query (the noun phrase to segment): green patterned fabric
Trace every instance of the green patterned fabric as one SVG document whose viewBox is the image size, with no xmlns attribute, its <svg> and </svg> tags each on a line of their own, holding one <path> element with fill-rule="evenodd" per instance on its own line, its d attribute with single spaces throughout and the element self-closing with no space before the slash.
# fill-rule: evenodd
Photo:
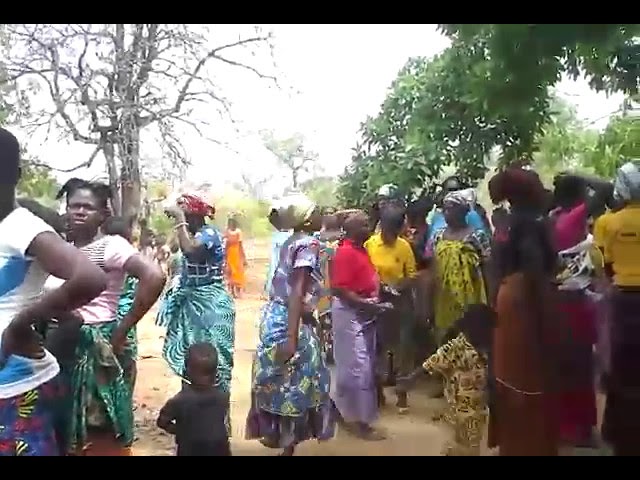
<svg viewBox="0 0 640 480">
<path fill-rule="evenodd" d="M 126 277 L 122 293 L 119 302 L 117 312 L 117 318 L 118 322 L 121 322 L 125 316 L 129 313 L 133 305 L 137 286 L 138 284 L 138 279 L 129 275 Z M 129 330 L 127 334 L 127 341 L 131 346 L 133 360 L 137 361 L 138 351 L 137 327 L 135 326 Z"/>
<path fill-rule="evenodd" d="M 133 362 L 133 346 L 128 342 L 121 356 L 114 355 L 110 342 L 111 337 L 119 322 L 115 321 L 91 325 L 84 325 L 81 329 L 81 336 L 76 351 L 76 363 L 70 374 L 69 384 L 71 389 L 70 428 L 67 449 L 71 452 L 85 447 L 88 440 L 88 429 L 92 427 L 103 428 L 107 426 L 111 428 L 124 447 L 130 446 L 134 438 L 134 428 L 132 390 L 127 374 Z"/>
<path fill-rule="evenodd" d="M 180 285 L 167 291 L 156 321 L 157 325 L 167 328 L 163 350 L 163 356 L 175 374 L 183 377 L 185 373 L 185 356 L 190 346 L 196 343 L 208 343 L 215 346 L 218 352 L 218 365 L 217 386 L 226 392 L 230 391 L 232 377 L 235 331 L 235 311 L 233 301 L 221 283 L 212 283 L 208 285 L 193 287 Z"/>
</svg>

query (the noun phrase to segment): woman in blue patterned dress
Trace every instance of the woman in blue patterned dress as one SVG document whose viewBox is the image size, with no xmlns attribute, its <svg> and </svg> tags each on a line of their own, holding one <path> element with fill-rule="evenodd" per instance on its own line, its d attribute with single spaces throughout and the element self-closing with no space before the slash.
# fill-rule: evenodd
<svg viewBox="0 0 640 480">
<path fill-rule="evenodd" d="M 197 196 L 185 194 L 177 200 L 177 205 L 168 209 L 166 213 L 176 221 L 176 232 L 182 255 L 182 263 L 179 282 L 171 287 L 165 294 L 156 323 L 167 328 L 163 350 L 163 356 L 174 373 L 185 379 L 185 355 L 192 344 L 205 342 L 214 345 L 218 352 L 218 361 L 217 386 L 225 392 L 230 392 L 233 365 L 235 310 L 233 301 L 225 289 L 223 271 L 224 253 L 222 236 L 214 226 L 205 223 L 205 218 L 214 215 L 215 209 Z"/>
<path fill-rule="evenodd" d="M 315 308 L 322 292 L 322 278 L 319 259 L 320 243 L 309 234 L 318 229 L 321 218 L 315 205 L 300 193 L 291 193 L 284 200 L 277 214 L 284 228 L 291 228 L 295 231 L 283 245 L 270 290 L 270 297 L 261 314 L 259 342 L 253 369 L 252 396 L 252 407 L 247 420 L 247 439 L 259 439 L 267 447 L 284 449 L 282 456 L 293 456 L 296 444 L 315 437 L 319 442 L 333 438 L 335 422 L 332 403 L 329 396 L 330 375 L 322 355 L 320 342 L 312 327 L 303 321 Z"/>
</svg>

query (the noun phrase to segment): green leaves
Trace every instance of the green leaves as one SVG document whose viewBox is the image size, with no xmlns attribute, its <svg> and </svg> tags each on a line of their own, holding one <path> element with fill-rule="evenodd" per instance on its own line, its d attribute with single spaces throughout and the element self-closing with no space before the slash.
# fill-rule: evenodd
<svg viewBox="0 0 640 480">
<path fill-rule="evenodd" d="M 499 164 L 521 162 L 544 161 L 550 169 L 556 163 L 586 162 L 587 152 L 596 151 L 594 134 L 557 119 L 551 124 L 550 89 L 564 74 L 575 76 L 585 73 L 594 88 L 637 93 L 640 75 L 639 24 L 443 24 L 439 28 L 452 39 L 452 46 L 431 60 L 421 57 L 409 59 L 392 84 L 377 116 L 366 120 L 361 127 L 362 140 L 356 148 L 352 163 L 341 177 L 338 192 L 343 204 L 363 206 L 370 202 L 379 186 L 392 182 L 406 193 L 422 188 L 438 178 L 445 168 L 452 168 L 473 183 L 483 177 L 490 154 L 497 152 Z M 615 155 L 615 148 L 608 144 L 600 149 L 600 155 Z M 537 143 L 545 134 L 549 136 L 546 143 Z"/>
<path fill-rule="evenodd" d="M 18 183 L 17 190 L 20 195 L 36 200 L 40 201 L 49 206 L 56 203 L 54 200 L 60 186 L 57 181 L 48 168 L 23 160 L 22 170 L 20 182 Z"/>
</svg>

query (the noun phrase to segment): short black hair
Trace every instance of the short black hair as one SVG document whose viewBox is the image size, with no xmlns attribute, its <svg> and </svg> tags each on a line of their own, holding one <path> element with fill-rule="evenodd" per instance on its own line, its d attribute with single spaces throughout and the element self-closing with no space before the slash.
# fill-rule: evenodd
<svg viewBox="0 0 640 480">
<path fill-rule="evenodd" d="M 333 214 L 324 214 L 322 222 L 326 230 L 339 230 L 342 226 L 341 218 L 337 215 L 332 213 Z"/>
<path fill-rule="evenodd" d="M 400 232 L 404 224 L 405 218 L 405 209 L 395 205 L 392 206 L 389 206 L 383 209 L 380 216 L 380 225 L 383 230 L 390 230 Z"/>
<path fill-rule="evenodd" d="M 434 200 L 430 197 L 425 195 L 420 197 L 408 205 L 406 212 L 408 220 L 413 224 L 418 220 L 425 220 L 426 222 L 426 217 L 434 205 Z"/>
<path fill-rule="evenodd" d="M 185 367 L 187 372 L 196 365 L 200 372 L 215 379 L 218 367 L 218 353 L 216 347 L 208 343 L 201 342 L 191 345 L 188 349 L 185 361 Z"/>
<path fill-rule="evenodd" d="M 65 197 L 68 202 L 69 197 L 79 190 L 90 190 L 98 201 L 100 207 L 107 209 L 109 206 L 109 201 L 112 200 L 112 195 L 111 188 L 107 184 L 100 182 L 87 181 L 79 178 L 72 178 L 65 183 L 60 189 L 56 196 L 56 200 Z"/>
<path fill-rule="evenodd" d="M 554 187 L 555 203 L 560 206 L 565 206 L 583 199 L 586 192 L 586 183 L 584 179 L 580 177 L 572 175 L 558 175 L 554 180 Z"/>
<path fill-rule="evenodd" d="M 20 144 L 14 135 L 4 128 L 0 128 L 0 167 L 2 170 L 3 185 L 16 187 L 20 176 Z"/>
</svg>

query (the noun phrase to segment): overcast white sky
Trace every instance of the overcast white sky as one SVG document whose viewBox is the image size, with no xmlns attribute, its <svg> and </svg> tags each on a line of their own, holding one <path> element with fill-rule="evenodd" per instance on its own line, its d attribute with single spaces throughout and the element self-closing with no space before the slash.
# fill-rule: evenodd
<svg viewBox="0 0 640 480">
<path fill-rule="evenodd" d="M 238 151 L 237 155 L 201 139 L 192 131 L 185 131 L 184 142 L 193 165 L 188 172 L 188 179 L 199 182 L 209 181 L 218 188 L 237 180 L 240 169 L 257 176 L 272 175 L 280 178 L 275 184 L 282 184 L 281 175 L 276 173 L 272 161 L 251 132 L 272 128 L 279 135 L 286 136 L 297 131 L 307 136 L 308 147 L 317 152 L 328 173 L 337 174 L 347 165 L 356 142 L 359 125 L 368 114 L 375 114 L 384 98 L 388 87 L 409 56 L 433 56 L 447 47 L 449 41 L 437 32 L 435 25 L 275 25 L 271 27 L 275 35 L 277 65 L 284 85 L 292 87 L 297 93 L 279 91 L 240 72 L 229 71 L 224 82 L 227 96 L 233 101 L 235 116 L 243 121 L 243 130 L 250 134 L 239 140 L 225 134 Z M 585 82 L 562 81 L 557 90 L 577 105 L 579 117 L 596 122 L 596 126 L 606 125 L 606 116 L 617 109 L 621 102 L 621 95 L 610 98 L 592 91 Z M 75 143 L 68 144 L 52 141 L 44 144 L 32 137 L 26 146 L 42 160 L 59 167 L 82 162 L 91 152 L 91 148 Z M 76 176 L 94 176 L 103 173 L 103 163 L 99 161 L 91 171 L 77 171 Z M 157 155 L 154 145 L 144 144 L 142 153 L 152 157 Z M 213 116 L 209 122 L 220 122 Z M 221 125 L 219 131 L 228 130 Z"/>
</svg>

